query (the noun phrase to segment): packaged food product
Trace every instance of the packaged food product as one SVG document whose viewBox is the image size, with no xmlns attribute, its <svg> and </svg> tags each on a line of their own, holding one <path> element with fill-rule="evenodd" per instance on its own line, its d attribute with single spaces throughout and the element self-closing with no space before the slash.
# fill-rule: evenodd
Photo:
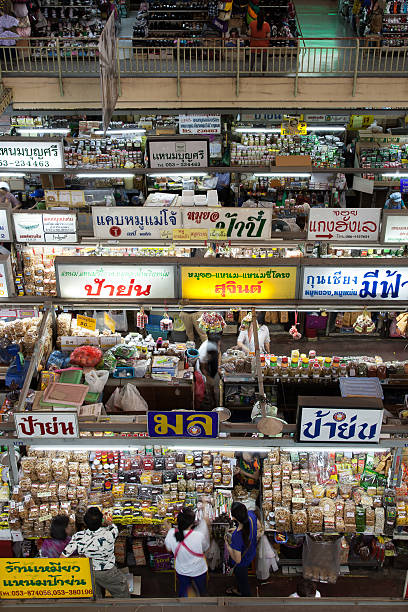
<svg viewBox="0 0 408 612">
<path fill-rule="evenodd" d="M 305 510 L 295 510 L 292 514 L 291 522 L 292 528 L 292 532 L 295 534 L 305 534 L 307 531 L 307 514 Z"/>
<path fill-rule="evenodd" d="M 281 506 L 276 508 L 275 509 L 275 522 L 276 530 L 279 532 L 285 531 L 289 531 L 291 526 L 291 515 L 290 511 L 286 508 Z"/>
</svg>

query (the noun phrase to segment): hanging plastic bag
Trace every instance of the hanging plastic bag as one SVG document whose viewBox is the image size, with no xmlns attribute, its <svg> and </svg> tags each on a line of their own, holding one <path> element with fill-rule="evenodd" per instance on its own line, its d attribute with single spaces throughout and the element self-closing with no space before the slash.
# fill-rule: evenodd
<svg viewBox="0 0 408 612">
<path fill-rule="evenodd" d="M 220 549 L 215 539 L 212 539 L 211 542 L 210 547 L 206 553 L 206 557 L 209 568 L 212 571 L 214 571 L 220 563 L 221 559 L 221 554 Z"/>
<path fill-rule="evenodd" d="M 184 323 L 179 315 L 177 315 L 174 319 L 173 326 L 173 330 L 177 332 L 182 332 L 186 330 Z"/>
<path fill-rule="evenodd" d="M 102 392 L 109 377 L 109 371 L 105 370 L 100 370 L 96 371 L 92 370 L 85 374 L 85 380 L 89 387 L 89 392 L 95 392 L 100 393 Z"/>
<path fill-rule="evenodd" d="M 148 412 L 148 406 L 145 400 L 143 399 L 138 390 L 133 384 L 127 383 L 124 387 L 115 389 L 114 392 L 107 402 L 106 407 L 110 410 L 119 410 L 123 412 Z"/>
<path fill-rule="evenodd" d="M 257 561 L 256 568 L 256 575 L 259 580 L 266 580 L 269 578 L 271 569 L 271 567 L 274 572 L 278 571 L 278 563 L 279 559 L 277 553 L 271 545 L 266 535 L 262 535 L 259 542 L 258 547 Z"/>
</svg>

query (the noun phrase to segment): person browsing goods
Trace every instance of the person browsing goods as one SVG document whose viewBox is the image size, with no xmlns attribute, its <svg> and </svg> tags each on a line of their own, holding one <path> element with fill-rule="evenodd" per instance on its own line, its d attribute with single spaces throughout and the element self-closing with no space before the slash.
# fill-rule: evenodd
<svg viewBox="0 0 408 612">
<path fill-rule="evenodd" d="M 52 520 L 50 530 L 50 537 L 43 540 L 40 550 L 40 557 L 53 558 L 58 558 L 69 543 L 71 539 L 72 529 L 70 525 L 68 516 L 64 515 L 57 515 Z"/>
<path fill-rule="evenodd" d="M 96 507 L 90 507 L 84 515 L 84 521 L 87 528 L 83 531 L 77 532 L 66 547 L 61 556 L 63 557 L 78 556 L 83 556 L 92 560 L 97 599 L 102 597 L 102 589 L 107 589 L 113 598 L 129 597 L 129 592 L 126 578 L 122 572 L 116 567 L 114 549 L 115 541 L 118 535 L 118 528 L 114 525 L 103 526 L 103 513 Z"/>
<path fill-rule="evenodd" d="M 248 326 L 242 326 L 237 341 L 238 348 L 246 353 L 255 353 L 255 344 L 252 324 Z M 264 313 L 258 313 L 257 317 L 258 327 L 258 336 L 260 353 L 270 353 L 270 335 L 268 327 L 264 322 Z"/>
</svg>

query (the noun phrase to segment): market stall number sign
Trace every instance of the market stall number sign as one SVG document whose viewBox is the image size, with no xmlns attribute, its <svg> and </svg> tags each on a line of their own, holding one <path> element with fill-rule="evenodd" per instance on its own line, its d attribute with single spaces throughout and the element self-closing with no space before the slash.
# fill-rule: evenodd
<svg viewBox="0 0 408 612">
<path fill-rule="evenodd" d="M 0 599 L 28 599 L 93 598 L 93 586 L 90 560 L 86 558 L 1 558 L 0 563 Z"/>
<path fill-rule="evenodd" d="M 359 241 L 364 240 L 377 241 L 380 227 L 380 219 L 381 209 L 320 209 L 312 208 L 309 213 L 308 240 L 333 241 Z"/>
<path fill-rule="evenodd" d="M 64 412 L 60 414 L 50 413 L 24 413 L 14 414 L 14 418 L 15 426 L 18 438 L 75 438 L 79 437 L 78 419 L 77 414 Z"/>
<path fill-rule="evenodd" d="M 36 169 L 59 169 L 64 167 L 64 160 L 63 155 L 62 142 L 50 141 L 37 141 L 29 140 L 25 141 L 17 140 L 0 140 L 0 168 Z"/>
<path fill-rule="evenodd" d="M 380 435 L 383 416 L 383 410 L 350 408 L 323 408 L 301 407 L 299 430 L 299 441 L 302 442 L 356 443 L 360 444 L 365 443 L 378 443 Z"/>
<path fill-rule="evenodd" d="M 336 300 L 345 299 L 370 301 L 371 300 L 385 300 L 408 301 L 408 267 L 379 267 L 373 266 L 369 268 L 335 267 L 307 267 L 303 267 L 303 288 L 302 295 L 303 299 L 326 300 Z"/>
<path fill-rule="evenodd" d="M 88 330 L 95 331 L 96 329 L 96 319 L 94 318 L 82 315 L 77 315 L 76 321 L 78 326 Z"/>
<path fill-rule="evenodd" d="M 166 437 L 191 438 L 216 438 L 218 435 L 219 422 L 217 413 L 182 412 L 172 411 L 170 412 L 148 412 L 148 435 L 155 438 Z"/>
<path fill-rule="evenodd" d="M 247 301 L 247 302 L 284 299 L 294 299 L 296 287 L 296 267 L 221 267 L 215 266 L 197 267 L 181 266 L 182 298 L 196 300 L 216 300 Z"/>
</svg>

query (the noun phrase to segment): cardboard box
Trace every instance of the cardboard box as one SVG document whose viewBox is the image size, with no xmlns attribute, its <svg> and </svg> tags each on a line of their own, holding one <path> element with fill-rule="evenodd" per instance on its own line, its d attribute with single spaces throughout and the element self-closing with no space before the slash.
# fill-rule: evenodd
<svg viewBox="0 0 408 612">
<path fill-rule="evenodd" d="M 312 169 L 311 157 L 308 155 L 299 155 L 281 156 L 279 155 L 275 157 L 277 167 L 291 168 L 292 167 L 297 168 L 301 168 L 305 167 L 308 171 Z"/>
</svg>

